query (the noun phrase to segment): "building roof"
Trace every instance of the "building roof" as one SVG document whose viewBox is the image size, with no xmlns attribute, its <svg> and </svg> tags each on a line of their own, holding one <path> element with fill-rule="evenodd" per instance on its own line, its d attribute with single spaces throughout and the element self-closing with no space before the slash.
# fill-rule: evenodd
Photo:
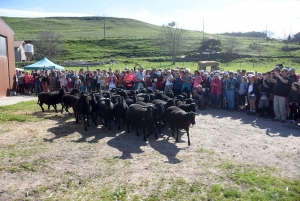
<svg viewBox="0 0 300 201">
<path fill-rule="evenodd" d="M 14 31 L 3 21 L 4 20 L 0 18 L 0 26 L 5 26 L 10 32 L 11 30 L 12 35 L 14 35 Z"/>
<path fill-rule="evenodd" d="M 21 43 L 22 44 L 26 42 L 22 40 L 17 40 L 15 41 L 14 42 L 14 47 L 16 48 L 20 47 Z"/>
</svg>

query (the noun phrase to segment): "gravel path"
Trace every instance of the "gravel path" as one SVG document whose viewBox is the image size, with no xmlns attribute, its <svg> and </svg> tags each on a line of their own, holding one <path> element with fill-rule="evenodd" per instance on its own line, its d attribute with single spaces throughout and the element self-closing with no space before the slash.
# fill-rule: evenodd
<svg viewBox="0 0 300 201">
<path fill-rule="evenodd" d="M 38 99 L 37 96 L 26 96 L 21 95 L 17 96 L 13 96 L 5 97 L 0 97 L 0 106 L 3 106 L 15 104 L 23 101 L 37 100 Z"/>
</svg>

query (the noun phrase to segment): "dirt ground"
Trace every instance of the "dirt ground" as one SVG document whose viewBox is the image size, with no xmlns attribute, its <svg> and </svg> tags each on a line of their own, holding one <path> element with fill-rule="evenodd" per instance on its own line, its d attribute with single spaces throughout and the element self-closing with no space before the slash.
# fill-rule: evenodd
<svg viewBox="0 0 300 201">
<path fill-rule="evenodd" d="M 196 125 L 190 127 L 191 147 L 187 143 L 187 136 L 184 132 L 180 133 L 181 138 L 179 143 L 175 143 L 170 130 L 164 128 L 157 141 L 153 135 L 149 136 L 149 140 L 145 142 L 142 136 L 136 136 L 134 132 L 128 133 L 123 130 L 118 131 L 114 123 L 111 132 L 101 125 L 97 126 L 92 124 L 85 133 L 82 124 L 76 124 L 73 117 L 66 114 L 55 114 L 53 110 L 44 113 L 37 111 L 34 116 L 44 117 L 45 121 L 29 123 L 7 123 L 0 125 L 0 142 L 1 148 L 0 157 L 1 161 L 0 168 L 0 200 L 27 199 L 42 200 L 46 198 L 52 198 L 56 200 L 65 199 L 72 200 L 79 197 L 80 191 L 71 186 L 76 183 L 77 189 L 92 188 L 115 188 L 122 185 L 131 186 L 137 186 L 136 194 L 147 195 L 152 184 L 162 179 L 183 178 L 187 181 L 201 180 L 203 184 L 223 183 L 231 185 L 230 181 L 222 177 L 223 171 L 221 165 L 227 163 L 238 165 L 242 164 L 250 167 L 268 167 L 276 169 L 279 176 L 300 179 L 300 126 L 291 125 L 251 116 L 241 113 L 208 108 L 207 110 L 199 111 L 200 115 L 196 117 Z M 146 181 L 150 182 L 148 186 L 139 184 Z M 128 195 L 129 199 L 134 195 Z"/>
</svg>

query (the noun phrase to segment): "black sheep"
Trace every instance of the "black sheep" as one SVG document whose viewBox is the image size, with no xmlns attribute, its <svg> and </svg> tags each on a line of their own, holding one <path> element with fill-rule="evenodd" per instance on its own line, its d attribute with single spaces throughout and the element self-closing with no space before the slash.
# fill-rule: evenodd
<svg viewBox="0 0 300 201">
<path fill-rule="evenodd" d="M 123 129 L 125 126 L 126 118 L 126 114 L 128 107 L 126 103 L 123 98 L 124 97 L 119 97 L 118 96 L 117 101 L 114 105 L 113 111 L 115 119 L 118 123 L 118 128 L 120 131 L 120 124 L 122 118 L 123 124 Z"/>
<path fill-rule="evenodd" d="M 68 94 L 66 94 L 62 96 L 61 103 L 62 104 L 61 115 L 63 112 L 64 107 L 65 109 L 65 111 L 69 113 L 71 116 L 71 114 L 68 110 L 69 107 L 72 107 L 72 100 L 75 98 L 79 99 L 78 98 L 80 97 Z"/>
<path fill-rule="evenodd" d="M 178 106 L 178 107 L 186 112 L 195 112 L 196 114 L 196 110 L 197 108 L 195 103 L 190 103 L 192 104 L 182 104 Z"/>
<path fill-rule="evenodd" d="M 153 129 L 154 124 L 153 122 L 154 108 L 151 106 L 144 106 L 137 104 L 131 104 L 133 105 L 129 106 L 126 114 L 127 124 L 127 132 L 131 132 L 129 131 L 129 127 L 130 123 L 135 125 L 137 133 L 138 137 L 139 136 L 138 127 L 141 127 L 143 131 L 144 135 L 144 140 L 146 141 L 148 136 L 149 136 L 154 129 L 155 135 L 158 139 L 156 131 L 154 127 Z M 145 128 L 147 128 L 148 127 L 152 129 L 150 131 L 147 135 L 147 137 L 146 138 Z"/>
<path fill-rule="evenodd" d="M 62 99 L 62 97 L 65 93 L 64 89 L 60 88 L 62 89 L 59 89 L 59 93 L 55 92 L 44 92 L 39 94 L 38 96 L 38 100 L 37 104 L 39 104 L 43 112 L 44 112 L 44 108 L 41 106 L 44 104 L 48 105 L 48 110 L 50 109 L 50 105 L 52 105 L 57 113 L 57 108 L 56 104 L 60 104 Z"/>
<path fill-rule="evenodd" d="M 90 98 L 88 95 L 82 94 L 81 94 L 79 98 L 80 99 L 75 99 L 75 97 L 72 101 L 72 105 L 76 121 L 77 124 L 78 122 L 79 116 L 83 116 L 82 117 L 84 121 L 84 128 L 86 132 L 87 130 L 87 126 L 90 126 L 88 120 L 90 113 L 92 110 L 92 108 L 90 106 Z M 92 117 L 93 119 L 93 116 Z"/>
<path fill-rule="evenodd" d="M 98 114 L 100 118 L 101 118 L 103 122 L 106 127 L 109 127 L 109 130 L 111 130 L 111 121 L 113 117 L 113 112 L 114 106 L 110 99 L 108 98 L 104 98 L 106 99 L 100 99 L 102 100 L 98 101 Z"/>
<path fill-rule="evenodd" d="M 175 106 L 171 106 L 166 110 L 164 115 L 165 115 L 166 120 L 169 124 L 172 131 L 172 135 L 174 136 L 175 130 L 176 128 L 177 133 L 176 138 L 176 142 L 180 142 L 178 141 L 178 137 L 179 129 L 183 129 L 186 130 L 188 138 L 188 145 L 190 146 L 189 127 L 192 123 L 193 126 L 196 122 L 195 121 L 195 115 L 199 115 L 193 112 L 188 112 L 188 113 L 179 108 Z"/>
<path fill-rule="evenodd" d="M 128 97 L 125 99 L 127 105 L 130 106 L 131 104 L 135 104 L 137 102 L 137 98 L 135 94 L 132 98 L 132 99 Z"/>
</svg>

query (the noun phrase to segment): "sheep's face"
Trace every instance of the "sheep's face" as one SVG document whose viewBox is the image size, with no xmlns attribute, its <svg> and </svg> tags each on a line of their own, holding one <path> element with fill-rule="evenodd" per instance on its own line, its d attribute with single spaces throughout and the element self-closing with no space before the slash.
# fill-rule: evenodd
<svg viewBox="0 0 300 201">
<path fill-rule="evenodd" d="M 60 94 L 65 94 L 65 92 L 63 88 L 60 88 L 59 91 Z"/>
<path fill-rule="evenodd" d="M 196 107 L 195 103 L 191 103 L 189 106 L 189 108 L 192 110 L 190 111 L 196 112 Z"/>
<path fill-rule="evenodd" d="M 173 100 L 168 100 L 167 103 L 168 107 L 173 106 L 175 106 L 175 101 Z"/>
<path fill-rule="evenodd" d="M 188 114 L 188 118 L 189 122 L 193 125 L 197 122 L 195 122 L 195 118 L 196 114 L 193 112 L 189 112 Z"/>
</svg>

